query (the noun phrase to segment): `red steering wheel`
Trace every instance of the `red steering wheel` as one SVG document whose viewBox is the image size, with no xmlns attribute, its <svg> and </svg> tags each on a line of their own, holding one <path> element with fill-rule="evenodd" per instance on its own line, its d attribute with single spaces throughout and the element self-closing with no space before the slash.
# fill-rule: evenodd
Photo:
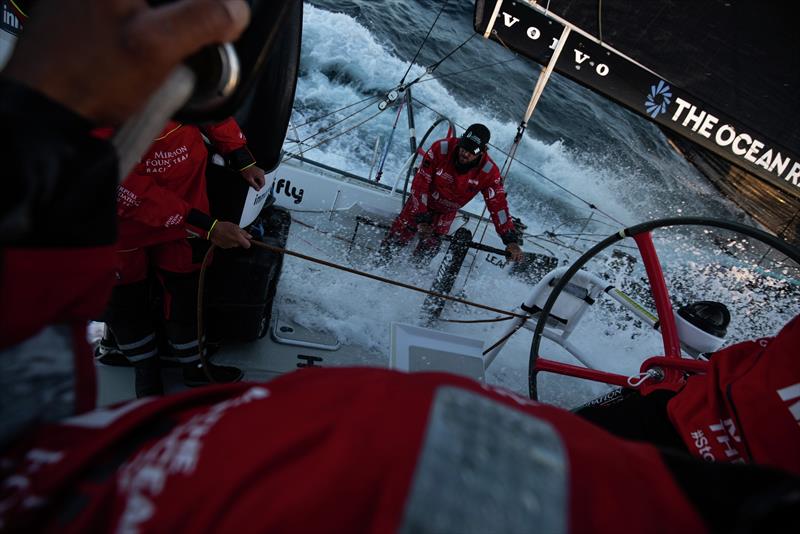
<svg viewBox="0 0 800 534">
<path fill-rule="evenodd" d="M 779 238 L 760 230 L 734 222 L 700 217 L 662 219 L 644 223 L 623 229 L 600 242 L 579 257 L 557 282 L 539 315 L 530 349 L 528 375 L 529 381 L 529 394 L 532 399 L 537 399 L 537 386 L 536 381 L 538 372 L 539 350 L 544 329 L 553 307 L 559 296 L 576 272 L 600 252 L 615 243 L 627 237 L 634 238 L 642 257 L 655 302 L 664 348 L 664 357 L 656 357 L 646 360 L 642 367 L 643 371 L 652 368 L 657 364 L 667 370 L 661 374 L 664 380 L 676 379 L 682 371 L 700 371 L 699 361 L 681 359 L 681 348 L 671 304 L 662 269 L 654 248 L 650 231 L 661 227 L 695 225 L 715 227 L 730 230 L 758 240 L 779 251 L 800 265 L 800 251 Z"/>
</svg>

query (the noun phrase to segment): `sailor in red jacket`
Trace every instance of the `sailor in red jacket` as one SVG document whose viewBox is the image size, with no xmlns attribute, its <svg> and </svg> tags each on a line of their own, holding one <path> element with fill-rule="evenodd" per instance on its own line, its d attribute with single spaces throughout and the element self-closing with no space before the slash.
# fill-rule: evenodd
<svg viewBox="0 0 800 534">
<path fill-rule="evenodd" d="M 800 479 L 784 473 L 748 466 L 713 464 L 664 452 L 651 445 L 621 440 L 569 413 L 458 376 L 441 373 L 407 373 L 371 368 L 308 369 L 291 373 L 264 384 L 228 384 L 126 403 L 37 428 L 0 454 L 0 528 L 12 532 L 189 532 L 386 533 L 399 532 L 460 533 L 709 532 L 797 532 Z"/>
<path fill-rule="evenodd" d="M 800 477 L 800 316 L 796 316 L 773 338 L 765 338 L 739 343 L 712 355 L 707 374 L 690 376 L 685 386 L 667 403 L 667 412 L 670 420 L 691 454 L 713 462 L 753 463 L 786 470 Z"/>
<path fill-rule="evenodd" d="M 758 464 L 784 470 L 800 476 L 800 354 L 800 316 L 796 316 L 775 337 L 747 341 L 728 347 L 711 355 L 707 372 L 690 376 L 678 391 L 658 390 L 645 395 L 633 390 L 620 390 L 617 395 L 577 409 L 578 414 L 624 438 L 641 440 L 686 451 L 699 458 L 716 463 Z"/>
<path fill-rule="evenodd" d="M 510 215 L 498 167 L 486 151 L 491 134 L 487 127 L 481 124 L 472 124 L 459 139 L 447 138 L 435 141 L 427 152 L 413 181 L 410 197 L 391 227 L 383 243 L 382 251 L 389 256 L 392 249 L 408 244 L 416 233 L 420 232 L 420 241 L 413 255 L 431 258 L 438 251 L 442 235 L 446 235 L 460 208 L 466 205 L 478 192 L 482 193 L 496 230 L 514 261 L 522 259 L 521 238 Z"/>
<path fill-rule="evenodd" d="M 264 186 L 264 174 L 248 151 L 245 138 L 234 119 L 230 118 L 220 123 L 201 128 L 171 121 L 142 157 L 136 167 L 117 189 L 117 205 L 119 231 L 117 284 L 104 318 L 122 352 L 135 367 L 137 397 L 162 393 L 157 337 L 151 309 L 151 285 L 156 277 L 163 290 L 165 328 L 171 358 L 184 367 L 184 380 L 188 386 L 207 383 L 206 373 L 198 366 L 200 357 L 197 335 L 197 299 L 198 273 L 204 255 L 211 243 L 226 248 L 239 246 L 249 248 L 249 234 L 232 222 L 213 220 L 210 215 L 205 178 L 208 154 L 201 132 L 226 159 L 228 166 L 238 170 L 246 181 L 257 190 Z M 227 382 L 241 379 L 241 371 L 232 367 L 211 365 L 216 381 Z"/>
<path fill-rule="evenodd" d="M 168 8 L 142 5 L 133 11 L 126 0 L 37 0 L 34 18 L 25 22 L 25 29 L 0 77 L 0 158 L 4 165 L 0 182 L 0 422 L 0 448 L 21 429 L 38 421 L 52 420 L 93 407 L 96 400 L 94 367 L 86 337 L 86 322 L 103 311 L 114 283 L 116 227 L 115 194 L 118 183 L 118 158 L 113 144 L 89 134 L 97 124 L 118 125 L 138 110 L 181 60 L 207 44 L 234 41 L 248 23 L 249 7 L 243 0 L 227 0 L 224 10 L 218 2 L 189 0 Z M 34 2 L 14 2 L 16 8 L 25 8 Z"/>
</svg>

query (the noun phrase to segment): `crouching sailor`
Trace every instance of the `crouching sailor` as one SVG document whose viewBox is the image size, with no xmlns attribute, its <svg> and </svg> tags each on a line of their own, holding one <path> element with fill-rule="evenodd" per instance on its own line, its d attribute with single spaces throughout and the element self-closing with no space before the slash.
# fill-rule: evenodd
<svg viewBox="0 0 800 534">
<path fill-rule="evenodd" d="M 505 245 L 510 258 L 514 261 L 522 260 L 521 237 L 510 215 L 499 169 L 487 152 L 490 135 L 488 128 L 481 124 L 472 124 L 459 139 L 451 137 L 435 141 L 425 155 L 412 183 L 411 195 L 385 237 L 381 247 L 384 257 L 390 257 L 394 249 L 407 245 L 418 232 L 420 240 L 414 252 L 414 257 L 430 259 L 437 253 L 441 243 L 442 236 L 447 234 L 460 208 L 466 205 L 478 192 L 482 193 L 496 230 Z"/>
</svg>

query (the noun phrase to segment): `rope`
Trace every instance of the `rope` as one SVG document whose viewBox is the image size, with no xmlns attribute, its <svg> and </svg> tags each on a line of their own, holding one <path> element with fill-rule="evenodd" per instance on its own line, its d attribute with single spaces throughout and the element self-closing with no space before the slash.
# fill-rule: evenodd
<svg viewBox="0 0 800 534">
<path fill-rule="evenodd" d="M 520 323 L 512 330 L 483 352 L 482 355 L 486 355 L 493 350 L 498 346 L 504 343 L 514 334 L 522 328 L 529 317 L 525 317 L 525 321 Z"/>
<path fill-rule="evenodd" d="M 661 376 L 660 372 L 654 369 L 650 369 L 645 372 L 639 373 L 631 376 L 627 378 L 627 384 L 632 388 L 637 388 L 642 385 L 646 381 L 652 379 L 657 379 Z"/>
<path fill-rule="evenodd" d="M 200 271 L 199 277 L 197 299 L 197 319 L 198 347 L 201 366 L 210 383 L 217 383 L 211 372 L 205 349 L 204 320 L 204 299 L 205 277 L 209 261 L 212 253 L 217 247 L 212 244 L 204 256 Z"/>
<path fill-rule="evenodd" d="M 333 263 L 279 247 L 272 246 L 254 239 L 250 239 L 251 244 L 279 254 L 284 254 L 374 280 L 454 302 L 494 312 L 506 316 L 489 319 L 469 320 L 439 319 L 444 322 L 468 324 L 500 322 L 516 318 L 524 319 L 517 327 L 483 353 L 484 355 L 509 338 L 525 324 L 529 316 L 515 313 L 444 294 L 428 290 Z M 204 312 L 205 280 L 208 264 L 212 253 L 216 246 L 212 244 L 205 255 L 200 269 L 197 298 L 197 312 L 198 344 L 201 366 L 210 383 L 217 383 L 211 372 L 205 348 L 204 319 Z M 304 226 L 319 231 L 312 226 L 298 221 L 294 221 Z"/>
<path fill-rule="evenodd" d="M 288 255 L 346 272 L 381 282 L 429 295 L 435 297 L 505 315 L 523 319 L 527 319 L 527 316 L 493 307 L 469 301 L 448 295 L 423 289 L 415 286 L 351 268 L 286 249 L 274 246 L 255 240 L 250 240 L 251 244 L 268 250 L 275 253 Z"/>
<path fill-rule="evenodd" d="M 417 51 L 409 64 L 408 68 L 403 76 L 399 85 L 403 85 L 404 82 L 419 54 L 430 36 L 431 33 L 441 15 L 448 4 L 449 0 L 445 0 L 440 10 L 435 19 L 431 25 L 425 37 L 419 47 Z"/>
<path fill-rule="evenodd" d="M 442 322 L 471 324 L 474 323 L 486 323 L 499 322 L 509 320 L 514 318 L 509 316 L 507 317 L 499 317 L 490 319 L 468 320 L 444 319 L 437 319 Z"/>
<path fill-rule="evenodd" d="M 437 319 L 442 322 L 470 324 L 473 323 L 488 323 L 505 321 L 513 318 L 513 316 L 507 316 L 505 317 L 498 317 L 490 319 L 468 320 L 444 319 Z M 332 233 L 321 230 L 309 224 L 293 218 L 293 222 L 327 236 L 347 242 L 350 240 L 336 235 Z M 373 250 L 371 247 L 365 247 L 369 250 Z M 303 240 L 308 244 L 314 246 L 307 241 Z"/>
</svg>

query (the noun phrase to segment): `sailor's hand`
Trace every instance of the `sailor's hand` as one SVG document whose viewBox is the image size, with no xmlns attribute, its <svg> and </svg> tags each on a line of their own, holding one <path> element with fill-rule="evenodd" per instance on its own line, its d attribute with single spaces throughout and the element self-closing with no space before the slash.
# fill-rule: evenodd
<svg viewBox="0 0 800 534">
<path fill-rule="evenodd" d="M 208 238 L 214 245 L 224 249 L 239 247 L 249 249 L 251 245 L 249 240 L 253 237 L 234 223 L 223 221 L 217 221 L 209 233 Z"/>
<path fill-rule="evenodd" d="M 506 251 L 510 260 L 516 262 L 521 261 L 524 257 L 523 252 L 521 248 L 517 243 L 511 243 L 506 246 Z"/>
<path fill-rule="evenodd" d="M 265 184 L 265 172 L 257 166 L 254 165 L 239 172 L 244 179 L 251 187 L 257 191 L 260 191 Z"/>
<path fill-rule="evenodd" d="M 425 223 L 419 223 L 417 227 L 418 232 L 420 239 L 424 239 L 431 236 L 433 233 L 433 228 L 431 224 Z"/>
<path fill-rule="evenodd" d="M 151 8 L 145 0 L 40 0 L 36 5 L 3 75 L 16 80 L 42 93 L 97 124 L 118 125 L 136 112 L 182 60 L 206 45 L 235 40 L 249 23 L 250 11 L 246 0 L 185 0 Z"/>
</svg>

